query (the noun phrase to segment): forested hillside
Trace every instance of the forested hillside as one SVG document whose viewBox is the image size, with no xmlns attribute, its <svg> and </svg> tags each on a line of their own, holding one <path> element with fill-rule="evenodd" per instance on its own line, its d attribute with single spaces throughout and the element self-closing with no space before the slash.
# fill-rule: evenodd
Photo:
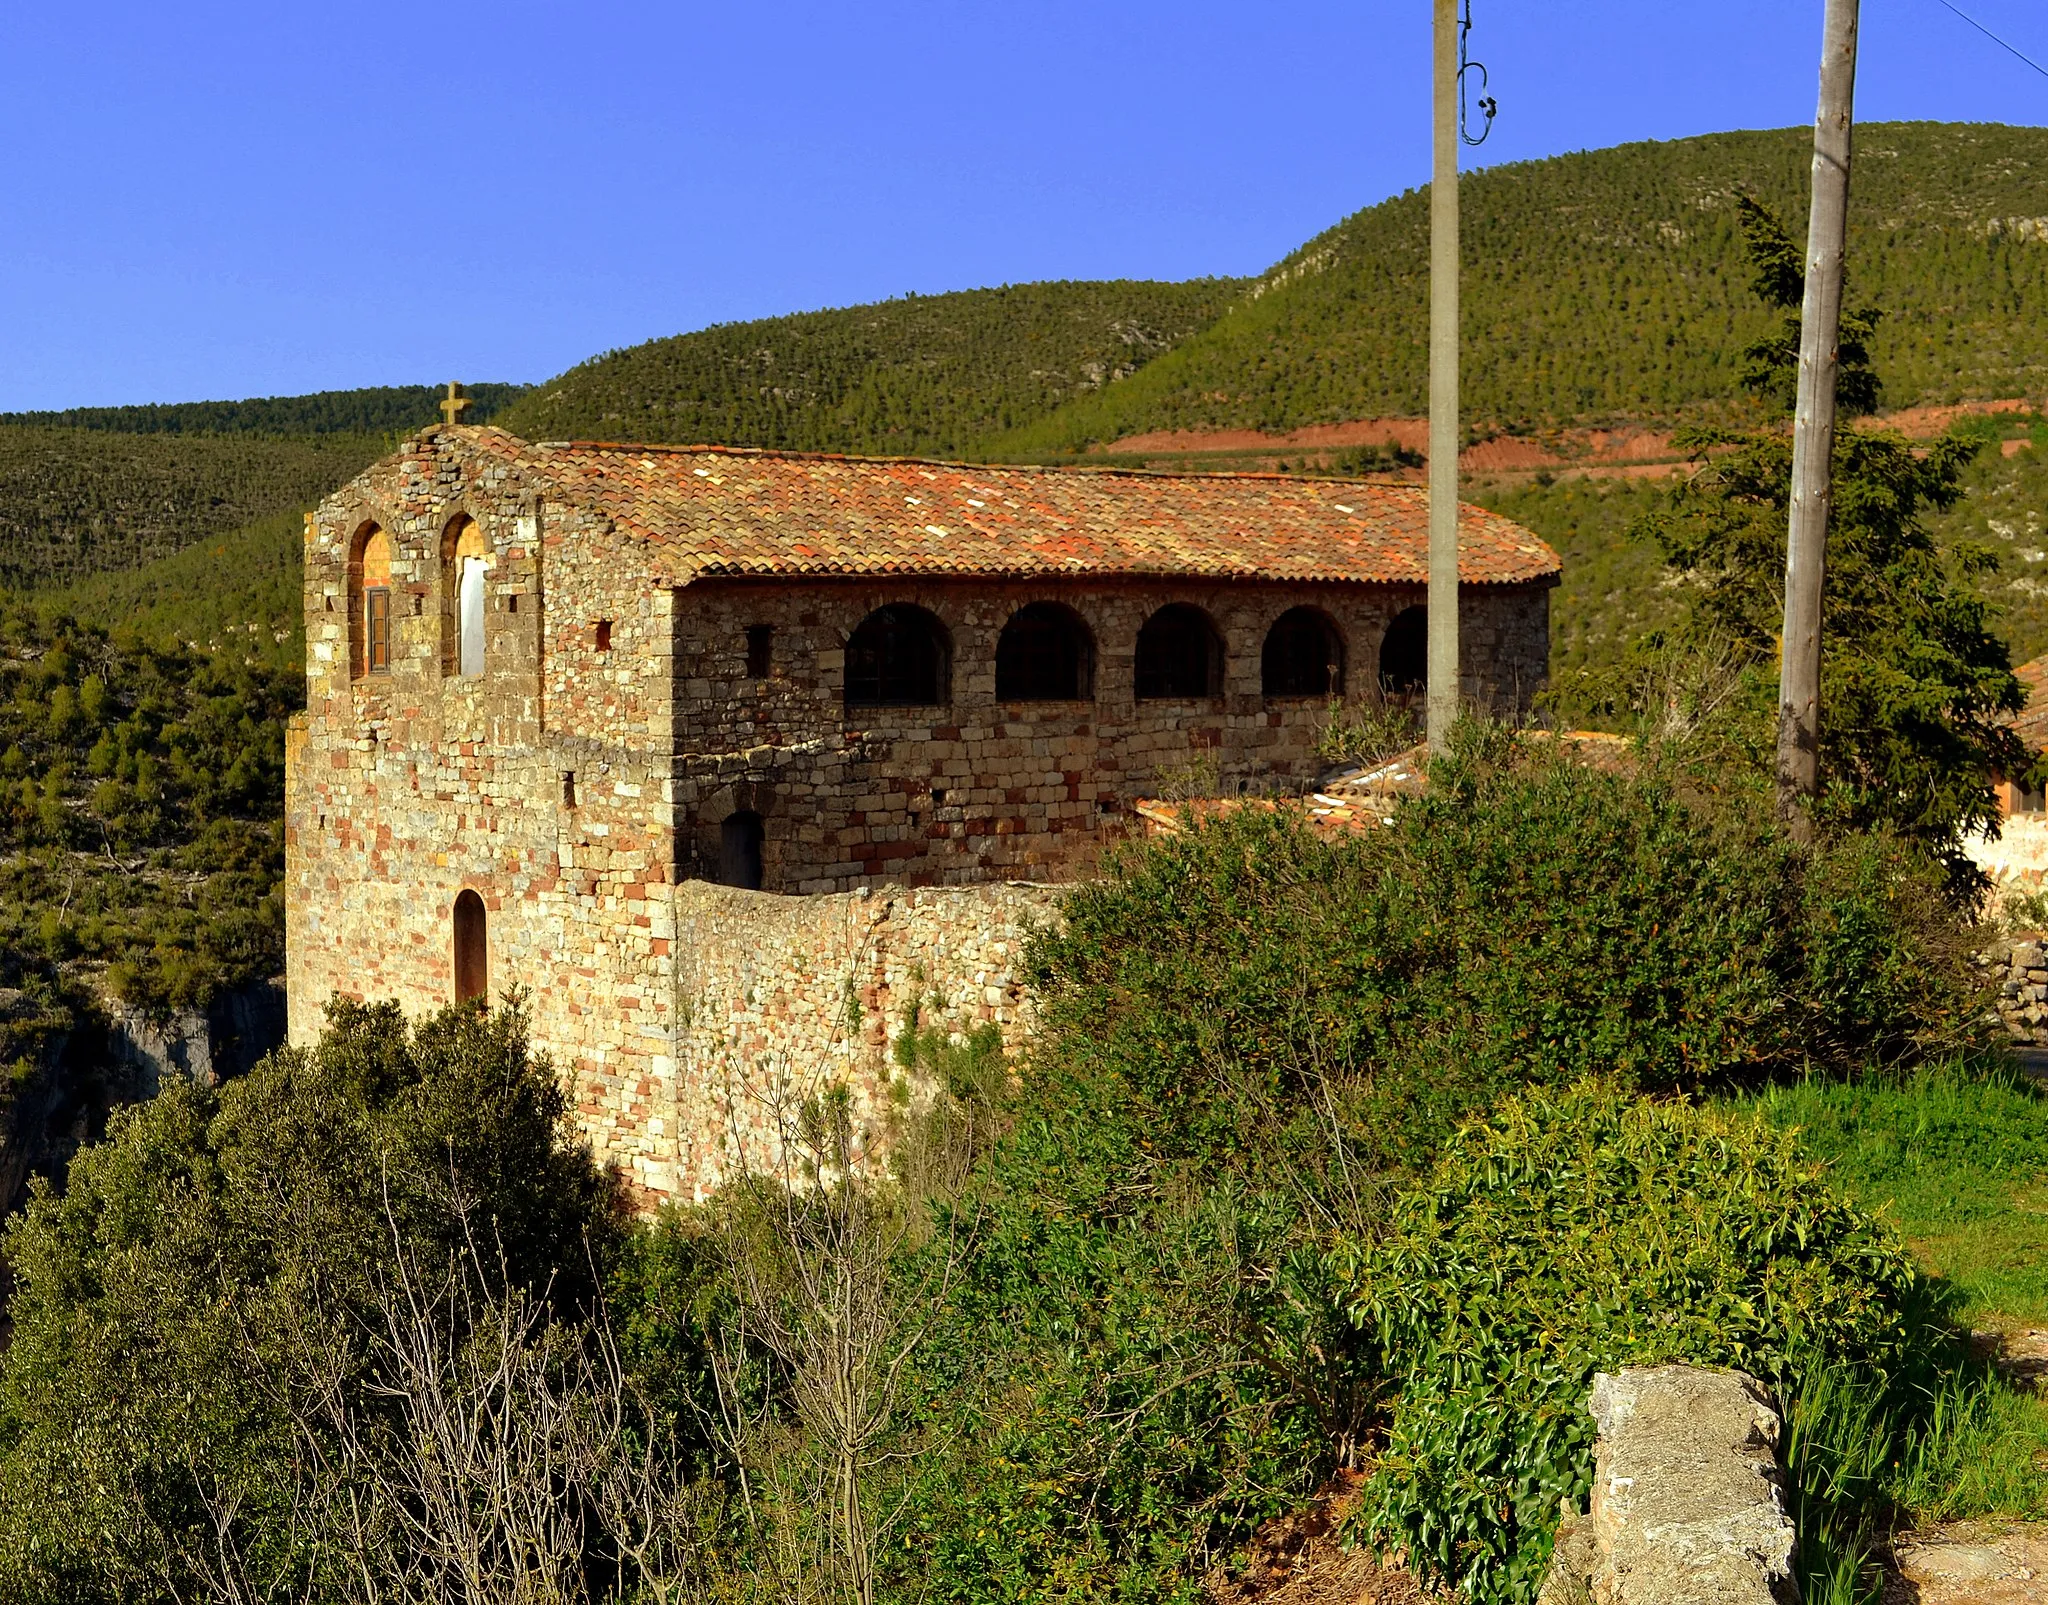
<svg viewBox="0 0 2048 1605">
<path fill-rule="evenodd" d="M 0 587 L 34 589 L 63 585 L 99 572 L 131 569 L 209 538 L 225 535 L 269 515 L 309 506 L 384 451 L 385 437 L 343 434 L 272 438 L 243 435 L 119 434 L 94 429 L 0 428 Z"/>
<path fill-rule="evenodd" d="M 1638 144 L 1487 169 L 1463 181 L 1463 398 L 1467 420 L 1515 429 L 1547 421 L 1674 415 L 1736 399 L 1740 350 L 1768 321 L 1750 290 L 1732 198 L 1745 187 L 1802 230 L 1811 134 L 1804 128 Z M 1287 428 L 1426 411 L 1427 191 L 1416 190 L 1361 211 L 1289 255 L 1211 327 L 1122 384 L 982 444 L 987 457 L 1028 459 L 1156 429 Z M 2037 392 L 2048 379 L 2048 129 L 1991 125 L 1871 124 L 1859 128 L 1849 252 L 1852 300 L 1866 294 L 1888 310 L 1872 349 L 1893 404 Z"/>
<path fill-rule="evenodd" d="M 714 327 L 599 356 L 522 396 L 496 420 L 527 439 L 599 438 L 960 457 L 983 437 L 1040 419 L 1065 400 L 1107 389 L 1215 320 L 1242 287 L 1241 281 L 1209 279 L 1180 283 L 1128 281 L 1031 284 L 926 296 Z"/>
<path fill-rule="evenodd" d="M 229 653 L 234 659 L 299 673 L 303 665 L 304 631 L 302 588 L 303 513 L 289 508 L 244 527 L 204 539 L 138 568 L 98 572 L 48 594 L 49 603 L 103 629 Z"/>
<path fill-rule="evenodd" d="M 128 572 L 206 541 L 245 540 L 250 527 L 308 507 L 387 450 L 398 438 L 438 419 L 441 388 L 422 384 L 245 400 L 95 408 L 0 415 L 0 586 L 20 590 L 68 586 L 101 574 Z M 514 384 L 469 386 L 471 422 L 482 422 L 524 389 Z M 191 565 L 205 588 L 245 589 L 251 575 L 232 562 L 207 573 L 203 564 Z M 148 594 L 130 587 L 125 599 L 147 604 Z"/>
<path fill-rule="evenodd" d="M 430 385 L 376 387 L 244 400 L 74 408 L 65 410 L 0 414 L 0 428 L 22 427 L 76 429 L 145 434 L 254 434 L 280 436 L 405 434 L 438 420 L 443 388 Z M 472 403 L 466 421 L 483 423 L 528 387 L 520 385 L 484 383 L 464 387 Z"/>
<path fill-rule="evenodd" d="M 1281 429 L 1424 410 L 1426 195 L 1415 191 L 1355 214 L 1255 281 L 1056 283 L 960 292 L 716 327 L 605 354 L 541 386 L 474 385 L 472 420 L 490 419 L 528 438 L 606 437 L 965 457 L 1057 458 L 1088 445 L 1164 428 Z M 1803 128 L 1642 144 L 1490 169 L 1466 180 L 1466 414 L 1477 429 L 1526 429 L 1559 420 L 1663 420 L 1739 407 L 1740 351 L 1770 316 L 1751 293 L 1732 198 L 1746 187 L 1797 224 L 1810 145 Z M 86 409 L 0 419 L 0 585 L 55 589 L 82 615 L 274 661 L 297 652 L 298 513 L 408 430 L 438 417 L 433 385 L 245 401 Z M 1893 405 L 2048 389 L 2048 129 L 1915 124 L 1861 128 L 1851 256 L 1852 296 L 1885 307 L 1872 353 Z M 1555 620 L 1559 666 L 1599 660 L 1672 610 L 1654 552 L 1626 534 L 1659 492 L 1639 482 L 1530 482 L 1528 476 L 1475 482 L 1470 493 L 1539 529 L 1567 558 Z M 2048 644 L 2048 580 L 2036 580 L 2030 501 L 2048 473 L 2039 451 L 1979 461 L 1969 501 L 1941 521 L 1944 535 L 1986 537 L 2007 561 L 1994 585 L 2021 656 Z"/>
</svg>

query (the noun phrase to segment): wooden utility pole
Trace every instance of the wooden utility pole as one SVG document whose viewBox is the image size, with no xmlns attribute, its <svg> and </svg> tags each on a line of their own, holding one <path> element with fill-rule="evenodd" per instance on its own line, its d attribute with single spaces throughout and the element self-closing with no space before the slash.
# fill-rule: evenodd
<svg viewBox="0 0 2048 1605">
<path fill-rule="evenodd" d="M 1430 374 L 1428 472 L 1429 486 L 1429 548 L 1426 683 L 1426 735 L 1431 752 L 1442 751 L 1459 710 L 1458 506 L 1459 222 L 1458 191 L 1459 103 L 1459 0 L 1434 0 L 1433 166 L 1431 208 Z"/>
<path fill-rule="evenodd" d="M 1826 0 L 1795 416 L 1776 768 L 1779 812 L 1797 840 L 1812 838 L 1812 804 L 1818 792 L 1819 704 L 1826 535 L 1830 512 L 1838 353 L 1853 126 L 1853 100 L 1859 0 Z"/>
</svg>

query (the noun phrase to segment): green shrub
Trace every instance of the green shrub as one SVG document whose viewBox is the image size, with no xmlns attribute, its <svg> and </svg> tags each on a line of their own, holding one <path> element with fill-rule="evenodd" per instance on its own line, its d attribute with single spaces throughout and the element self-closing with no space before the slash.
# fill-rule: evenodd
<svg viewBox="0 0 2048 1605">
<path fill-rule="evenodd" d="M 106 1140 L 79 1153 L 62 1194 L 40 1179 L 5 1235 L 13 1339 L 0 1363 L 0 1597 L 75 1602 L 205 1596 L 187 1558 L 212 1547 L 215 1516 L 230 1514 L 222 1539 L 283 1582 L 298 1542 L 288 1393 L 319 1382 L 302 1374 L 312 1311 L 328 1312 L 322 1342 L 359 1344 L 375 1294 L 401 1253 L 433 1271 L 462 1259 L 491 1267 L 499 1288 L 527 1289 L 570 1307 L 586 1299 L 610 1238 L 611 1196 L 586 1154 L 568 1138 L 564 1097 L 546 1061 L 529 1058 L 519 1011 L 450 1010 L 409 1029 L 395 1005 L 335 1004 L 315 1049 L 282 1051 L 218 1091 L 181 1084 L 116 1116 Z M 343 1365 L 338 1385 L 361 1384 Z"/>
<path fill-rule="evenodd" d="M 1288 813 L 1253 812 L 1135 847 L 1067 898 L 1065 923 L 1033 947 L 1041 1028 L 1007 1092 L 979 1069 L 921 1131 L 1003 1128 L 944 1215 L 963 1256 L 919 1373 L 927 1425 L 897 1583 L 951 1599 L 1176 1597 L 1363 1445 L 1393 1371 L 1375 1333 L 1350 1326 L 1329 1245 L 1376 1241 L 1399 1186 L 1430 1167 L 1456 1124 L 1532 1083 L 1564 1087 L 1599 1069 L 1628 1089 L 1667 1090 L 1819 1058 L 1828 1066 L 1960 1031 L 1970 1019 L 1969 972 L 1937 869 L 1896 841 L 1863 838 L 1803 854 L 1778 834 L 1762 798 L 1704 795 L 1663 774 L 1605 775 L 1530 754 L 1498 731 L 1466 728 L 1426 798 L 1398 806 L 1391 828 L 1332 843 Z M 1577 1398 L 1558 1395 L 1517 1419 L 1525 1458 L 1571 1457 L 1590 1429 Z M 1477 1415 L 1470 1450 L 1482 1462 L 1502 1453 Z M 939 1043 L 906 1030 L 905 1053 L 935 1053 Z M 1545 1545 L 1559 1488 L 1538 1497 Z M 1463 1492 L 1427 1494 L 1464 1521 Z"/>
<path fill-rule="evenodd" d="M 960 1215 L 971 1236 L 921 1380 L 931 1417 L 928 1460 L 909 1497 L 913 1514 L 894 1579 L 905 1595 L 964 1601 L 1195 1599 L 1201 1578 L 1267 1519 L 1301 1503 L 1365 1424 L 1373 1383 L 1339 1318 L 1299 1202 L 1283 1185 L 1260 1189 L 1155 1159 L 1136 1128 L 1098 1099 L 1071 1105 L 1056 1124 L 1037 1110 L 991 1160 Z"/>
<path fill-rule="evenodd" d="M 1648 1090 L 1810 1062 L 1843 1067 L 1955 1040 L 1974 1028 L 1975 997 L 1962 929 L 1943 904 L 1941 872 L 1906 843 L 1881 835 L 1848 838 L 1808 855 L 1777 831 L 1761 794 L 1698 795 L 1659 771 L 1617 776 L 1522 751 L 1500 733 L 1466 728 L 1452 756 L 1436 761 L 1430 795 L 1397 805 L 1392 827 L 1326 843 L 1290 814 L 1248 813 L 1129 851 L 1108 878 L 1069 895 L 1064 930 L 1041 941 L 1034 960 L 1050 1054 L 1114 1079 L 1145 1104 L 1163 1152 L 1229 1156 L 1274 1141 L 1320 1165 L 1333 1095 L 1347 1142 L 1371 1164 L 1424 1164 L 1455 1122 L 1527 1080 L 1560 1085 L 1596 1072 Z"/>
<path fill-rule="evenodd" d="M 1589 1080 L 1562 1091 L 1531 1090 L 1453 1138 L 1427 1182 L 1402 1201 L 1387 1237 L 1346 1256 L 1353 1318 L 1379 1348 L 1401 1388 L 1382 1462 L 1361 1513 L 1374 1536 L 1404 1544 L 1426 1575 L 1456 1581 L 1477 1601 L 1531 1600 L 1547 1566 L 1560 1499 L 1582 1500 L 1590 1484 L 1593 1425 L 1584 1405 L 1594 1371 L 1677 1360 L 1738 1367 L 1780 1388 L 1825 1362 L 1885 1380 L 1901 1367 L 1923 1290 L 1897 1234 L 1844 1202 L 1788 1134 L 1759 1117 L 1633 1097 L 1611 1085 Z"/>
</svg>

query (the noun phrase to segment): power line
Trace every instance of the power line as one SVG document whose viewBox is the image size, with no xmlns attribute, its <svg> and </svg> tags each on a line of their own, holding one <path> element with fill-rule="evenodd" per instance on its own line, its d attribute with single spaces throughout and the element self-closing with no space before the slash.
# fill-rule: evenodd
<svg viewBox="0 0 2048 1605">
<path fill-rule="evenodd" d="M 2048 76 L 2048 68 L 2037 62 L 1974 18 L 1961 10 L 1949 0 L 1939 0 L 1944 7 L 2017 58 L 2044 76 Z"/>
</svg>

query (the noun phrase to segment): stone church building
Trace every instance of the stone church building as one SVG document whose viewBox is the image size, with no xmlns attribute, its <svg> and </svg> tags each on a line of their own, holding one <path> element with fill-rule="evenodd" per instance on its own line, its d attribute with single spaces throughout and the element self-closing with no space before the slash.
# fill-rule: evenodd
<svg viewBox="0 0 2048 1605">
<path fill-rule="evenodd" d="M 309 704 L 290 734 L 287 808 L 288 993 L 293 1041 L 314 1038 L 328 997 L 397 998 L 413 1014 L 470 996 L 525 989 L 536 1043 L 573 1079 L 583 1127 L 644 1197 L 700 1194 L 719 1174 L 719 1148 L 747 1119 L 709 1070 L 799 1037 L 842 1068 L 864 1065 L 904 987 L 951 987 L 964 1018 L 1014 1014 L 1016 952 L 1044 892 L 1002 889 L 1085 874 L 1141 798 L 1193 781 L 1224 793 L 1298 791 L 1317 774 L 1316 735 L 1333 699 L 1381 685 L 1412 694 L 1423 676 L 1427 496 L 1420 488 L 1289 477 L 987 467 L 733 449 L 524 442 L 494 428 L 448 425 L 421 432 L 309 516 L 304 560 Z M 1544 680 L 1557 556 L 1521 527 L 1470 506 L 1461 511 L 1462 694 L 1501 711 L 1525 708 Z"/>
</svg>

